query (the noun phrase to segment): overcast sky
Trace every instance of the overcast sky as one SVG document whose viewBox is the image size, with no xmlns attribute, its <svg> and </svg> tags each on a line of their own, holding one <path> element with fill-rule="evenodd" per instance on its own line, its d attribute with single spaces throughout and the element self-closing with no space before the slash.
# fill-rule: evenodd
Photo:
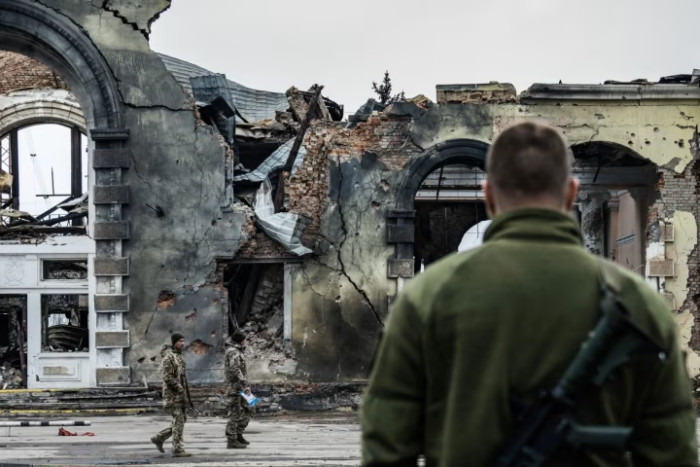
<svg viewBox="0 0 700 467">
<path fill-rule="evenodd" d="M 422 93 L 435 100 L 435 84 L 457 84 L 496 81 L 513 83 L 519 93 L 535 82 L 600 83 L 609 79 L 628 81 L 642 77 L 654 82 L 662 76 L 691 73 L 694 67 L 700 68 L 700 48 L 699 44 L 700 0 L 489 0 L 477 1 L 356 0 L 341 2 L 330 0 L 265 1 L 203 0 L 172 0 L 172 5 L 152 26 L 151 45 L 154 50 L 197 64 L 251 88 L 283 92 L 292 85 L 306 89 L 316 82 L 325 86 L 324 95 L 344 105 L 346 115 L 352 113 L 373 94 L 371 81 L 381 82 L 385 70 L 389 70 L 395 92 L 405 91 L 407 98 Z"/>
</svg>

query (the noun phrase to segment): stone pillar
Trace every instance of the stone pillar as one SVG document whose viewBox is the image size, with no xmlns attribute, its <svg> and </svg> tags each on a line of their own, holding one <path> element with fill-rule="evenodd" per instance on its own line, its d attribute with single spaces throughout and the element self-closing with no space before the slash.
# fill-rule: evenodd
<svg viewBox="0 0 700 467">
<path fill-rule="evenodd" d="M 609 213 L 609 226 L 607 240 L 609 247 L 609 260 L 617 262 L 619 257 L 618 246 L 618 240 L 620 237 L 620 201 L 619 192 L 611 193 L 611 198 L 607 201 L 607 206 Z"/>
<path fill-rule="evenodd" d="M 605 220 L 604 211 L 605 202 L 611 197 L 608 192 L 592 192 L 580 192 L 581 226 L 584 242 L 584 247 L 590 252 L 600 256 L 604 255 Z"/>
</svg>

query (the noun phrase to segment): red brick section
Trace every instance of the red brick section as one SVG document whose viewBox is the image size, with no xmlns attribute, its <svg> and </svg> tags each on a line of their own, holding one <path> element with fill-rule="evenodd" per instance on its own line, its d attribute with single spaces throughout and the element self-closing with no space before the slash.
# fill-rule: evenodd
<svg viewBox="0 0 700 467">
<path fill-rule="evenodd" d="M 68 89 L 66 83 L 55 73 L 50 69 L 36 60 L 23 55 L 5 51 L 0 51 L 0 93 L 8 93 L 14 91 L 45 88 L 64 89 Z"/>
<path fill-rule="evenodd" d="M 390 116 L 383 113 L 378 116 L 370 117 L 368 121 L 358 124 L 354 130 L 344 130 L 347 138 L 346 142 L 352 149 L 350 157 L 360 158 L 363 152 L 370 151 L 377 154 L 380 162 L 392 170 L 401 171 L 409 161 L 422 152 L 422 149 L 414 145 L 409 136 L 409 126 L 411 122 L 411 116 Z"/>
<path fill-rule="evenodd" d="M 697 206 L 700 201 L 700 163 L 698 156 L 697 133 L 694 140 L 689 141 L 694 161 L 688 165 L 683 173 L 679 174 L 672 170 L 663 167 L 659 168 L 659 179 L 657 187 L 660 196 L 650 210 L 650 224 L 655 220 L 653 215 L 657 214 L 661 218 L 672 218 L 674 211 L 679 210 L 692 213 L 696 219 L 696 223 L 699 219 Z M 700 311 L 700 252 L 697 244 L 688 257 L 687 264 L 689 271 L 687 300 L 683 303 L 675 303 L 678 308 L 684 311 L 688 311 L 695 316 L 696 324 L 693 329 L 689 347 L 700 352 L 700 328 L 697 324 Z M 700 378 L 696 378 L 695 387 L 700 389 Z"/>
<path fill-rule="evenodd" d="M 259 231 L 252 236 L 238 251 L 236 254 L 236 258 L 254 259 L 265 258 L 292 258 L 297 257 L 291 253 L 284 247 L 269 237 L 261 231 Z"/>
<path fill-rule="evenodd" d="M 235 257 L 247 259 L 264 258 L 276 258 L 293 257 L 295 256 L 284 247 L 266 235 L 255 226 L 255 216 L 252 208 L 238 203 L 236 211 L 244 216 L 246 220 L 242 227 L 241 235 L 249 240 L 241 246 L 236 253 Z"/>
<path fill-rule="evenodd" d="M 359 124 L 352 130 L 345 129 L 346 123 L 321 121 L 314 121 L 305 137 L 304 144 L 307 150 L 303 163 L 292 178 L 287 181 L 285 186 L 286 204 L 289 211 L 297 213 L 309 219 L 310 223 L 302 240 L 303 244 L 313 250 L 319 240 L 321 217 L 329 202 L 330 160 L 336 164 L 343 163 L 353 159 L 360 159 L 366 150 L 376 153 L 380 162 L 390 170 L 401 171 L 405 164 L 423 151 L 411 142 L 408 129 L 411 119 L 404 116 L 390 116 L 381 114 Z M 235 255 L 240 258 L 258 258 L 288 256 L 286 250 L 258 231 Z"/>
<path fill-rule="evenodd" d="M 304 244 L 312 247 L 316 244 L 320 230 L 320 219 L 328 204 L 330 169 L 330 160 L 338 164 L 354 159 L 360 159 L 365 151 L 371 151 L 377 154 L 380 162 L 391 170 L 400 171 L 413 156 L 421 152 L 411 141 L 408 135 L 408 126 L 411 121 L 410 117 L 381 115 L 359 124 L 356 128 L 348 130 L 345 123 L 315 122 L 304 141 L 307 152 L 304 162 L 292 178 L 288 181 L 286 189 L 289 197 L 288 204 L 290 211 L 299 213 L 312 220 L 304 238 Z"/>
</svg>

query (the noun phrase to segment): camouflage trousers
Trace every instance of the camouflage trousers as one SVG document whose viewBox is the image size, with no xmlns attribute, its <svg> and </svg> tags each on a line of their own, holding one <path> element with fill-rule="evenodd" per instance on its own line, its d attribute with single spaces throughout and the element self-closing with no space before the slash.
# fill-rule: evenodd
<svg viewBox="0 0 700 467">
<path fill-rule="evenodd" d="M 163 442 L 172 436 L 173 452 L 177 452 L 184 451 L 183 444 L 183 437 L 184 425 L 187 419 L 186 414 L 185 407 L 181 406 L 174 406 L 167 408 L 172 416 L 172 421 L 171 426 L 161 431 L 154 436 L 162 442 Z"/>
<path fill-rule="evenodd" d="M 229 418 L 226 427 L 225 435 L 228 441 L 235 441 L 238 435 L 242 435 L 251 418 L 253 410 L 245 399 L 237 394 L 229 396 Z"/>
</svg>

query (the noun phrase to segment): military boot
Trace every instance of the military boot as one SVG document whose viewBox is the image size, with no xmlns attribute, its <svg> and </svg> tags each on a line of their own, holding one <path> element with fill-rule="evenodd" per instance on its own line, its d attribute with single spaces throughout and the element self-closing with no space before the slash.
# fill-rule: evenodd
<svg viewBox="0 0 700 467">
<path fill-rule="evenodd" d="M 246 448 L 246 444 L 241 443 L 237 440 L 229 440 L 227 443 L 227 449 L 239 449 Z"/>
<path fill-rule="evenodd" d="M 154 436 L 155 437 L 151 437 L 150 440 L 156 447 L 159 451 L 163 453 L 165 452 L 163 446 L 163 441 L 158 438 Z"/>
<path fill-rule="evenodd" d="M 238 434 L 237 437 L 237 441 L 245 445 L 249 445 L 250 443 L 244 438 L 242 434 Z"/>
<path fill-rule="evenodd" d="M 189 457 L 193 455 L 183 450 L 179 451 L 174 451 L 173 453 L 173 457 Z"/>
</svg>

